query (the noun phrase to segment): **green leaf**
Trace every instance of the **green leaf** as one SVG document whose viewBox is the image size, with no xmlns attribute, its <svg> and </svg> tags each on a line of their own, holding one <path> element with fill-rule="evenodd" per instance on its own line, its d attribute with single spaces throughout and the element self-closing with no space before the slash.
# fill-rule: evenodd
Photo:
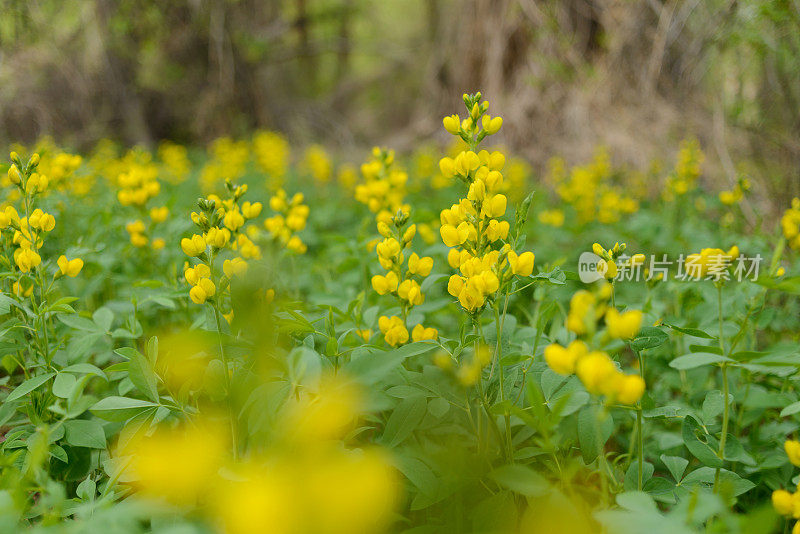
<svg viewBox="0 0 800 534">
<path fill-rule="evenodd" d="M 117 396 L 111 396 L 100 400 L 91 407 L 90 411 L 101 418 L 110 421 L 124 421 L 141 413 L 150 408 L 157 407 L 159 404 L 143 400 Z"/>
<path fill-rule="evenodd" d="M 51 379 L 57 373 L 51 372 L 33 377 L 25 381 L 12 391 L 5 400 L 6 403 L 20 398 L 37 389 Z"/>
<path fill-rule="evenodd" d="M 545 478 L 529 467 L 521 464 L 507 464 L 499 467 L 490 472 L 489 476 L 499 484 L 504 487 L 517 493 L 530 497 L 543 495 L 547 493 L 549 489 L 549 485 Z"/>
<path fill-rule="evenodd" d="M 669 364 L 670 367 L 679 370 L 685 370 L 692 369 L 706 365 L 714 364 L 724 362 L 731 362 L 734 360 L 718 354 L 708 353 L 690 353 L 673 359 Z"/>
<path fill-rule="evenodd" d="M 76 377 L 71 374 L 62 372 L 56 375 L 52 389 L 54 395 L 61 398 L 68 399 L 77 381 Z"/>
<path fill-rule="evenodd" d="M 660 329 L 655 327 L 643 327 L 638 335 L 630 343 L 632 350 L 639 352 L 648 349 L 655 348 L 667 342 L 669 338 L 667 334 Z"/>
<path fill-rule="evenodd" d="M 780 413 L 780 417 L 785 417 L 800 412 L 800 400 L 785 407 Z"/>
<path fill-rule="evenodd" d="M 667 456 L 662 454 L 660 458 L 670 472 L 676 482 L 679 482 L 682 478 L 689 461 L 685 458 L 674 456 Z"/>
<path fill-rule="evenodd" d="M 101 333 L 105 333 L 105 330 L 101 329 L 95 322 L 91 320 L 76 314 L 72 314 L 68 315 L 58 315 L 58 319 L 63 323 L 68 326 L 75 329 L 88 332 Z"/>
<path fill-rule="evenodd" d="M 433 416 L 438 417 L 442 417 L 449 411 L 450 407 L 450 402 L 440 396 L 431 400 L 428 404 L 428 410 Z"/>
<path fill-rule="evenodd" d="M 684 443 L 690 452 L 701 462 L 707 466 L 716 468 L 723 466 L 723 461 L 718 457 L 717 452 L 718 444 L 715 438 L 711 436 L 706 432 L 695 418 L 691 416 L 685 416 L 682 428 L 682 436 Z"/>
<path fill-rule="evenodd" d="M 149 362 L 142 354 L 136 352 L 135 354 L 131 354 L 131 358 L 128 363 L 128 374 L 131 381 L 141 393 L 154 402 L 158 402 L 159 398 L 158 391 L 158 379 Z"/>
<path fill-rule="evenodd" d="M 115 349 L 114 352 L 119 355 L 128 360 L 132 360 L 135 356 L 140 354 L 139 351 L 134 348 L 130 347 L 120 347 L 122 348 Z"/>
<path fill-rule="evenodd" d="M 102 425 L 99 421 L 93 420 L 84 420 L 79 419 L 75 420 L 69 420 L 64 423 L 66 433 L 65 438 L 66 442 L 72 446 L 102 449 L 106 449 L 106 440 Z"/>
<path fill-rule="evenodd" d="M 422 420 L 426 412 L 427 402 L 425 397 L 420 396 L 403 399 L 392 412 L 386 424 L 382 438 L 382 440 L 388 447 L 395 447 L 404 441 L 417 427 Z"/>
<path fill-rule="evenodd" d="M 705 339 L 717 339 L 716 337 L 709 334 L 702 330 L 695 328 L 691 328 L 679 327 L 665 323 L 663 325 L 675 331 L 692 336 Z"/>
<path fill-rule="evenodd" d="M 389 375 L 393 370 L 401 365 L 407 358 L 428 352 L 438 347 L 438 344 L 423 341 L 409 344 L 393 350 L 383 351 L 366 347 L 360 351 L 353 351 L 352 359 L 343 369 L 348 375 L 367 385 L 374 384 Z"/>
<path fill-rule="evenodd" d="M 101 307 L 94 312 L 93 316 L 93 320 L 95 323 L 102 331 L 106 332 L 110 331 L 111 326 L 113 322 L 114 314 L 109 308 L 105 307 Z"/>
<path fill-rule="evenodd" d="M 593 405 L 582 408 L 578 415 L 578 436 L 582 455 L 585 463 L 589 464 L 595 460 L 603 451 L 604 446 L 612 434 L 614 425 L 611 414 L 604 411 Z"/>
</svg>

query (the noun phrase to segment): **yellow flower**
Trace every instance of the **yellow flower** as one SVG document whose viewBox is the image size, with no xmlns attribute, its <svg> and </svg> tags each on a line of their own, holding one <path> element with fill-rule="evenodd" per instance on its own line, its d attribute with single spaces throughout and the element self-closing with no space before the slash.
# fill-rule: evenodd
<svg viewBox="0 0 800 534">
<path fill-rule="evenodd" d="M 390 270 L 385 276 L 379 275 L 373 276 L 371 281 L 373 289 L 380 295 L 396 291 L 399 283 L 398 277 L 396 273 Z"/>
<path fill-rule="evenodd" d="M 62 255 L 57 259 L 57 264 L 60 270 L 61 274 L 71 277 L 76 277 L 80 272 L 84 264 L 83 260 L 79 258 L 76 258 L 72 260 L 67 260 L 66 256 Z"/>
<path fill-rule="evenodd" d="M 231 231 L 235 231 L 242 227 L 245 221 L 245 217 L 237 210 L 228 210 L 223 219 L 223 225 Z"/>
<path fill-rule="evenodd" d="M 774 508 L 778 514 L 786 516 L 792 516 L 794 507 L 793 504 L 793 498 L 792 494 L 785 490 L 777 490 L 772 492 L 772 503 Z"/>
<path fill-rule="evenodd" d="M 199 499 L 204 497 L 216 484 L 214 480 L 224 460 L 225 445 L 223 436 L 224 432 L 214 429 L 187 426 L 172 430 L 159 429 L 150 437 L 139 435 L 121 452 L 129 454 L 126 472 L 135 479 L 135 486 L 146 495 L 165 499 L 170 502 L 183 505 L 193 504 Z"/>
<path fill-rule="evenodd" d="M 731 264 L 734 259 L 739 255 L 739 250 L 737 246 L 733 246 L 726 252 L 718 248 L 703 248 L 700 253 L 691 254 L 686 257 L 685 264 L 686 271 L 689 276 L 696 278 L 712 275 L 719 274 L 726 270 Z"/>
<path fill-rule="evenodd" d="M 576 339 L 567 348 L 555 343 L 550 345 L 545 348 L 544 357 L 549 367 L 557 373 L 564 375 L 572 374 L 575 370 L 576 362 L 582 357 L 588 353 L 588 349 L 585 343 Z"/>
<path fill-rule="evenodd" d="M 182 249 L 185 254 L 191 257 L 198 256 L 206 251 L 206 242 L 202 235 L 193 234 L 190 238 L 183 238 L 180 243 Z"/>
<path fill-rule="evenodd" d="M 503 216 L 505 213 L 507 205 L 507 199 L 505 195 L 501 194 L 498 194 L 491 197 L 487 197 L 482 204 L 482 212 L 488 217 L 495 218 Z"/>
<path fill-rule="evenodd" d="M 259 202 L 252 203 L 248 202 L 244 202 L 241 208 L 242 215 L 247 219 L 251 219 L 257 217 L 261 213 L 262 209 L 262 204 Z"/>
<path fill-rule="evenodd" d="M 457 227 L 452 225 L 446 224 L 440 228 L 440 234 L 445 245 L 449 247 L 454 247 L 463 243 L 468 239 L 470 231 L 470 225 L 466 222 L 462 222 Z"/>
<path fill-rule="evenodd" d="M 503 120 L 501 117 L 496 117 L 492 118 L 487 114 L 482 117 L 482 125 L 484 129 L 488 135 L 494 135 L 499 131 L 502 126 Z"/>
<path fill-rule="evenodd" d="M 793 440 L 787 440 L 784 445 L 785 451 L 791 463 L 796 466 L 800 468 L 800 442 Z"/>
<path fill-rule="evenodd" d="M 620 373 L 614 381 L 615 387 L 615 397 L 618 402 L 625 405 L 632 405 L 637 403 L 643 394 L 645 389 L 645 381 L 638 375 L 625 375 Z"/>
<path fill-rule="evenodd" d="M 594 351 L 578 360 L 576 367 L 576 373 L 588 392 L 597 395 L 607 393 L 611 384 L 612 379 L 617 372 L 615 365 L 605 352 Z"/>
<path fill-rule="evenodd" d="M 397 287 L 398 296 L 402 299 L 407 301 L 413 305 L 421 305 L 424 301 L 424 296 L 418 283 L 413 280 L 405 280 Z"/>
<path fill-rule="evenodd" d="M 37 267 L 41 264 L 41 258 L 38 253 L 29 248 L 21 248 L 14 251 L 14 259 L 21 272 L 26 273 Z"/>
<path fill-rule="evenodd" d="M 246 261 L 241 258 L 237 257 L 232 259 L 228 259 L 223 262 L 223 271 L 226 277 L 231 278 L 238 275 L 243 274 L 247 271 L 248 265 Z"/>
<path fill-rule="evenodd" d="M 641 311 L 637 310 L 630 310 L 620 314 L 615 308 L 611 308 L 606 312 L 605 319 L 609 335 L 614 338 L 621 339 L 630 339 L 636 336 L 641 328 L 643 315 Z"/>
<path fill-rule="evenodd" d="M 413 341 L 434 340 L 438 339 L 438 331 L 434 328 L 430 327 L 426 328 L 421 324 L 417 324 L 412 330 L 411 336 Z"/>
<path fill-rule="evenodd" d="M 169 214 L 169 209 L 165 206 L 163 207 L 155 207 L 150 209 L 149 213 L 151 220 L 155 223 L 160 223 L 166 220 Z"/>
<path fill-rule="evenodd" d="M 205 264 L 199 264 L 194 267 L 187 268 L 184 273 L 184 276 L 187 282 L 192 285 L 197 285 L 198 281 L 202 278 L 206 278 L 210 277 L 210 268 Z"/>
<path fill-rule="evenodd" d="M 209 278 L 201 278 L 194 287 L 191 288 L 190 295 L 191 300 L 197 304 L 203 304 L 206 300 L 214 295 L 216 291 L 216 287 L 213 281 Z"/>
<path fill-rule="evenodd" d="M 459 132 L 461 120 L 460 120 L 459 116 L 454 114 L 454 115 L 443 117 L 443 125 L 446 131 L 456 136 Z"/>
<path fill-rule="evenodd" d="M 430 257 L 424 257 L 420 258 L 416 253 L 412 253 L 408 261 L 408 269 L 411 274 L 418 274 L 419 276 L 426 277 L 430 274 L 433 266 L 433 259 Z"/>
<path fill-rule="evenodd" d="M 513 273 L 525 277 L 530 276 L 533 270 L 535 255 L 529 251 L 525 252 L 518 256 L 515 251 L 510 250 L 507 256 L 509 264 Z"/>
</svg>

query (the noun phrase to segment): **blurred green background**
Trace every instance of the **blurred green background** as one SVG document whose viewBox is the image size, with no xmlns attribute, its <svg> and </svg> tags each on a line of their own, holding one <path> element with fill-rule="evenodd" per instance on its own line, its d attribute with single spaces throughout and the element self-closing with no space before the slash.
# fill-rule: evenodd
<svg viewBox="0 0 800 534">
<path fill-rule="evenodd" d="M 550 156 L 561 155 L 572 161 L 588 159 L 597 144 L 608 146 L 616 161 L 644 168 L 653 158 L 672 159 L 680 138 L 695 135 L 708 154 L 707 178 L 722 187 L 731 185 L 742 172 L 753 178 L 766 204 L 785 206 L 792 195 L 800 194 L 800 3 L 795 0 L 560 0 L 169 0 L 0 0 L 0 144 L 31 142 L 46 134 L 75 149 L 87 149 L 106 136 L 125 144 L 152 145 L 162 138 L 201 145 L 220 135 L 244 135 L 257 127 L 280 130 L 296 143 L 321 142 L 344 152 L 384 143 L 403 151 L 429 139 L 442 139 L 441 116 L 457 111 L 461 93 L 481 89 L 492 104 L 491 112 L 505 117 L 502 142 L 541 170 Z"/>
</svg>

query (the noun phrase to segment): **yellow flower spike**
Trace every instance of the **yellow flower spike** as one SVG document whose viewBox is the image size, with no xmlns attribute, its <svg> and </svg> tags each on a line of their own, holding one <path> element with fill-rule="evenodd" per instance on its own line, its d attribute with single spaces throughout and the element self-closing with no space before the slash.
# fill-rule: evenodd
<svg viewBox="0 0 800 534">
<path fill-rule="evenodd" d="M 643 316 L 642 312 L 638 310 L 631 310 L 621 313 L 611 307 L 606 313 L 605 318 L 608 333 L 612 338 L 621 339 L 631 339 L 637 335 L 641 328 Z"/>
<path fill-rule="evenodd" d="M 580 359 L 576 365 L 576 373 L 586 389 L 589 393 L 597 395 L 605 393 L 613 378 L 617 372 L 615 365 L 605 352 L 593 351 Z"/>
<path fill-rule="evenodd" d="M 66 256 L 62 255 L 57 259 L 57 264 L 59 268 L 62 275 L 65 275 L 73 278 L 77 276 L 83 268 L 84 264 L 83 260 L 79 258 L 76 258 L 72 260 L 67 260 Z"/>
<path fill-rule="evenodd" d="M 620 375 L 615 382 L 615 397 L 618 402 L 625 405 L 635 405 L 641 398 L 645 389 L 645 381 L 638 375 L 634 374 L 632 375 Z"/>
<path fill-rule="evenodd" d="M 771 499 L 774 508 L 778 514 L 785 516 L 789 516 L 793 515 L 794 506 L 793 503 L 793 498 L 792 494 L 785 490 L 780 489 L 773 491 Z"/>
<path fill-rule="evenodd" d="M 443 125 L 446 131 L 456 136 L 459 132 L 461 120 L 460 120 L 459 116 L 454 114 L 454 115 L 443 117 Z"/>
<path fill-rule="evenodd" d="M 206 247 L 207 245 L 203 236 L 195 234 L 190 238 L 183 238 L 180 243 L 182 249 L 185 254 L 191 257 L 198 256 L 206 251 Z"/>
<path fill-rule="evenodd" d="M 787 455 L 790 462 L 795 466 L 800 467 L 800 442 L 793 440 L 787 440 L 784 445 L 785 451 Z"/>
<path fill-rule="evenodd" d="M 508 252 L 507 258 L 513 274 L 525 277 L 532 275 L 534 265 L 535 257 L 534 253 L 529 251 L 525 252 L 518 256 L 515 251 L 512 250 Z"/>
</svg>

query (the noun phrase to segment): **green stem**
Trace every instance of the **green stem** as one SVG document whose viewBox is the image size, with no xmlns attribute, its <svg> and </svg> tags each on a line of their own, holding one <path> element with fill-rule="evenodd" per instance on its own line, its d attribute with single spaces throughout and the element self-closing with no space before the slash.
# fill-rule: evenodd
<svg viewBox="0 0 800 534">
<path fill-rule="evenodd" d="M 723 413 L 722 424 L 718 456 L 720 460 L 724 461 L 724 455 L 730 415 L 728 368 L 727 362 L 722 362 L 721 367 L 723 390 Z M 722 285 L 718 283 L 718 303 L 719 325 L 719 345 L 723 356 L 725 356 L 725 351 L 723 333 L 722 294 Z M 719 481 L 720 477 L 720 466 L 715 471 L 714 487 L 713 488 L 714 493 L 718 492 Z"/>
</svg>

